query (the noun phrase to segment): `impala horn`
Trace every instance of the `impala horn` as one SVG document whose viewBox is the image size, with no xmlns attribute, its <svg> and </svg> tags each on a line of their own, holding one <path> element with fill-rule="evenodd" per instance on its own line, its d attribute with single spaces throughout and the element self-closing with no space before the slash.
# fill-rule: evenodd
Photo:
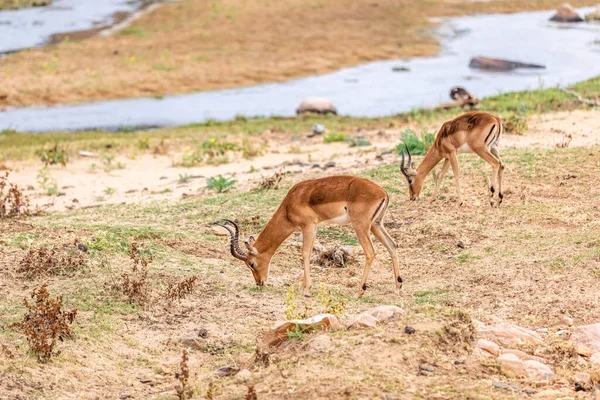
<svg viewBox="0 0 600 400">
<path fill-rule="evenodd" d="M 409 168 L 413 168 L 412 159 L 412 157 L 408 148 L 406 144 L 405 143 L 405 147 L 408 154 L 408 166 Z"/>
<path fill-rule="evenodd" d="M 234 257 L 243 261 L 246 261 L 248 257 L 244 251 L 239 247 L 239 226 L 234 222 L 228 219 L 223 219 L 224 223 L 216 223 L 214 224 L 220 226 L 228 231 L 231 237 L 230 248 L 231 253 Z M 233 225 L 235 229 L 235 234 L 226 224 L 228 223 Z"/>
<path fill-rule="evenodd" d="M 401 152 L 401 164 L 400 169 L 402 173 L 406 176 L 407 176 L 407 174 L 405 166 L 405 162 L 404 149 L 402 149 Z"/>
</svg>

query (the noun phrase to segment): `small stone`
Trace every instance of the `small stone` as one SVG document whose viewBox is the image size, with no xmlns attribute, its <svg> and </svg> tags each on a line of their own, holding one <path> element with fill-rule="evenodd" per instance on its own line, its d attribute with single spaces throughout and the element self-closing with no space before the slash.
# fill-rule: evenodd
<svg viewBox="0 0 600 400">
<path fill-rule="evenodd" d="M 77 204 L 78 202 L 79 204 L 79 200 L 77 198 L 73 198 L 72 201 L 72 202 Z"/>
<path fill-rule="evenodd" d="M 411 335 L 415 333 L 416 331 L 416 329 L 414 327 L 410 326 L 407 325 L 406 327 L 405 325 L 404 332 L 407 334 Z"/>
<path fill-rule="evenodd" d="M 537 331 L 535 332 L 539 333 L 544 334 L 548 333 L 548 328 L 540 328 L 535 330 Z"/>
<path fill-rule="evenodd" d="M 122 391 L 119 395 L 120 399 L 127 399 L 132 397 L 129 393 L 123 392 Z"/>
<path fill-rule="evenodd" d="M 484 339 L 478 339 L 476 343 L 476 347 L 482 351 L 482 353 L 487 353 L 482 355 L 496 356 L 495 357 L 499 356 L 501 351 L 499 346 L 495 343 Z"/>
<path fill-rule="evenodd" d="M 85 252 L 89 251 L 88 250 L 88 247 L 84 244 L 82 243 L 78 243 L 77 247 L 80 251 Z"/>
<path fill-rule="evenodd" d="M 322 134 L 326 132 L 326 128 L 324 125 L 320 124 L 314 124 L 312 128 L 313 130 L 313 135 L 318 135 Z"/>
<path fill-rule="evenodd" d="M 352 320 L 347 325 L 348 329 L 363 327 L 371 328 L 376 326 L 378 321 L 374 316 L 367 314 L 360 314 L 359 316 Z"/>
<path fill-rule="evenodd" d="M 313 247 L 313 251 L 319 253 L 323 252 L 325 251 L 325 247 L 323 245 L 319 244 L 315 244 Z"/>
<path fill-rule="evenodd" d="M 534 389 L 530 388 L 527 388 L 523 390 L 523 394 L 524 393 L 530 396 L 538 392 Z"/>
<path fill-rule="evenodd" d="M 518 390 L 518 387 L 514 385 L 510 385 L 506 383 L 502 382 L 494 382 L 493 386 L 495 387 L 493 388 L 501 389 L 509 391 L 514 392 Z"/>
<path fill-rule="evenodd" d="M 336 166 L 336 162 L 332 161 L 330 161 L 323 165 L 323 169 L 325 169 L 332 168 Z"/>
<path fill-rule="evenodd" d="M 419 373 L 420 375 L 429 376 L 434 374 L 435 368 L 432 366 L 428 364 L 422 364 L 420 365 L 419 366 Z"/>
<path fill-rule="evenodd" d="M 325 335 L 320 335 L 312 339 L 308 344 L 308 348 L 315 352 L 324 352 L 330 350 L 333 346 L 333 341 L 329 336 Z"/>
<path fill-rule="evenodd" d="M 342 252 L 348 256 L 352 256 L 353 252 L 353 248 L 350 246 L 343 246 L 342 248 Z"/>
<path fill-rule="evenodd" d="M 393 400 L 395 399 L 393 395 L 389 394 L 385 394 L 385 400 Z"/>
<path fill-rule="evenodd" d="M 200 350 L 201 350 L 205 347 L 203 339 L 198 336 L 198 334 L 194 333 L 189 333 L 182 335 L 180 341 L 183 346 L 193 349 Z"/>
<path fill-rule="evenodd" d="M 211 228 L 212 233 L 218 236 L 228 236 L 230 235 L 226 228 L 223 227 L 218 225 L 213 225 Z"/>
<path fill-rule="evenodd" d="M 561 322 L 570 327 L 571 326 L 573 326 L 573 320 L 572 318 L 567 316 L 563 316 L 561 319 Z"/>
<path fill-rule="evenodd" d="M 395 72 L 410 72 L 410 69 L 408 67 L 402 66 L 394 66 L 396 67 L 392 67 L 392 71 Z"/>
<path fill-rule="evenodd" d="M 158 178 L 160 179 L 158 180 L 165 180 L 169 178 L 166 176 L 162 176 Z"/>
<path fill-rule="evenodd" d="M 247 369 L 241 369 L 236 375 L 237 378 L 240 379 L 246 379 L 251 377 L 252 376 L 252 372 Z"/>
<path fill-rule="evenodd" d="M 230 376 L 236 374 L 239 370 L 235 367 L 231 365 L 227 365 L 218 369 L 214 374 L 215 377 L 220 378 Z"/>
<path fill-rule="evenodd" d="M 150 384 L 154 381 L 150 378 L 144 377 L 142 378 L 140 378 L 139 381 L 144 384 Z"/>
<path fill-rule="evenodd" d="M 368 310 L 365 313 L 372 316 L 376 318 L 379 322 L 387 320 L 395 316 L 401 315 L 405 312 L 401 308 L 391 305 L 380 305 L 382 306 L 375 307 Z"/>
<path fill-rule="evenodd" d="M 466 248 L 465 247 L 464 243 L 461 241 L 460 240 L 457 244 L 457 248 L 458 247 L 462 249 Z"/>
<path fill-rule="evenodd" d="M 591 357 L 593 353 L 593 351 L 587 346 L 583 344 L 577 344 L 576 347 L 576 353 L 584 357 Z"/>
<path fill-rule="evenodd" d="M 206 339 L 208 337 L 208 333 L 207 329 L 203 328 L 201 328 L 198 333 L 198 336 L 201 338 Z"/>
<path fill-rule="evenodd" d="M 568 330 L 562 329 L 556 332 L 555 331 L 555 335 L 559 336 L 563 339 L 565 340 L 569 339 L 570 333 Z"/>
</svg>

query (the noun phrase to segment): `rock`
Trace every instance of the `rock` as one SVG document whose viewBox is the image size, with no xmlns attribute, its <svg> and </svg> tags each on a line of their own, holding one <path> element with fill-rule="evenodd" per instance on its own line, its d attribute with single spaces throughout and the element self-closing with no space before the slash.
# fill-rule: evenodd
<svg viewBox="0 0 600 400">
<path fill-rule="evenodd" d="M 600 365 L 600 352 L 596 352 L 598 353 L 594 353 L 590 358 L 590 363 L 594 364 L 595 365 Z"/>
<path fill-rule="evenodd" d="M 405 333 L 410 335 L 415 333 L 416 331 L 414 327 L 406 325 L 404 331 Z"/>
<path fill-rule="evenodd" d="M 333 346 L 333 342 L 331 338 L 327 335 L 320 335 L 312 339 L 308 344 L 308 348 L 315 352 L 324 352 L 330 350 Z"/>
<path fill-rule="evenodd" d="M 88 246 L 83 243 L 78 243 L 77 246 L 78 249 L 83 252 L 87 252 L 88 250 Z"/>
<path fill-rule="evenodd" d="M 211 228 L 212 233 L 218 236 L 229 236 L 229 232 L 224 227 L 217 225 L 213 225 Z"/>
<path fill-rule="evenodd" d="M 236 378 L 243 380 L 250 378 L 252 376 L 252 372 L 247 369 L 242 369 L 236 374 Z"/>
<path fill-rule="evenodd" d="M 332 161 L 325 163 L 322 168 L 325 169 L 332 168 L 336 166 L 336 162 Z"/>
<path fill-rule="evenodd" d="M 600 5 L 598 5 L 594 11 L 590 13 L 586 14 L 585 19 L 587 21 L 599 21 L 600 19 Z"/>
<path fill-rule="evenodd" d="M 469 65 L 470 68 L 489 70 L 504 71 L 508 71 L 520 68 L 542 69 L 547 68 L 542 65 L 525 63 L 521 62 L 477 56 L 472 58 Z"/>
<path fill-rule="evenodd" d="M 526 375 L 531 378 L 537 378 L 541 377 L 545 379 L 550 379 L 554 377 L 553 371 L 546 365 L 538 361 L 532 360 L 524 360 L 525 371 Z"/>
<path fill-rule="evenodd" d="M 277 323 L 262 339 L 258 345 L 258 352 L 264 352 L 270 347 L 277 346 L 288 338 L 288 332 L 300 331 L 303 332 L 309 332 L 315 330 L 324 330 L 328 329 L 337 330 L 342 328 L 342 326 L 336 317 L 331 314 L 321 314 L 311 318 L 300 320 L 291 320 Z"/>
<path fill-rule="evenodd" d="M 567 340 L 569 337 L 570 333 L 568 330 L 562 329 L 555 332 L 555 335 L 560 336 L 562 339 Z"/>
<path fill-rule="evenodd" d="M 343 253 L 344 253 L 348 256 L 352 256 L 353 252 L 353 248 L 350 246 L 343 246 L 341 249 Z"/>
<path fill-rule="evenodd" d="M 573 379 L 575 386 L 575 390 L 578 391 L 583 391 L 590 390 L 591 388 L 591 377 L 589 373 L 582 372 L 578 372 L 573 375 Z"/>
<path fill-rule="evenodd" d="M 512 354 L 502 354 L 496 359 L 500 365 L 501 372 L 508 376 L 512 376 L 521 377 L 526 375 L 524 362 L 519 359 L 516 355 Z"/>
<path fill-rule="evenodd" d="M 500 355 L 501 350 L 499 346 L 495 343 L 484 339 L 478 339 L 476 343 L 476 348 L 480 350 L 480 354 L 486 356 L 492 356 L 496 357 Z"/>
<path fill-rule="evenodd" d="M 129 393 L 125 392 L 121 392 L 119 395 L 119 398 L 122 399 L 127 399 L 132 397 Z"/>
<path fill-rule="evenodd" d="M 570 327 L 573 326 L 573 320 L 572 318 L 567 316 L 563 316 L 562 318 L 561 316 L 561 322 L 566 325 Z"/>
<path fill-rule="evenodd" d="M 523 394 L 524 393 L 530 396 L 538 392 L 534 389 L 530 388 L 527 388 L 523 390 Z"/>
<path fill-rule="evenodd" d="M 433 366 L 427 364 L 423 364 L 419 365 L 419 371 L 424 371 L 432 373 L 436 370 L 435 369 Z"/>
<path fill-rule="evenodd" d="M 537 333 L 528 329 L 504 322 L 501 322 L 495 325 L 488 326 L 481 324 L 476 328 L 481 336 L 502 346 L 509 347 L 523 344 L 527 342 L 532 342 L 541 343 L 543 338 Z"/>
<path fill-rule="evenodd" d="M 91 152 L 87 151 L 79 151 L 79 156 L 84 157 L 97 157 L 100 156 L 96 153 Z"/>
<path fill-rule="evenodd" d="M 192 349 L 201 350 L 205 347 L 203 339 L 202 339 L 195 333 L 187 333 L 181 336 L 180 342 L 184 346 Z"/>
<path fill-rule="evenodd" d="M 577 13 L 573 7 L 569 3 L 564 3 L 557 9 L 556 14 L 549 20 L 556 22 L 582 22 L 583 20 Z"/>
<path fill-rule="evenodd" d="M 589 347 L 583 344 L 580 344 L 576 345 L 576 353 L 584 357 L 588 358 L 592 356 L 593 352 Z"/>
<path fill-rule="evenodd" d="M 464 243 L 461 241 L 460 240 L 457 244 L 457 248 L 458 247 L 462 249 L 466 248 L 465 247 Z"/>
<path fill-rule="evenodd" d="M 493 384 L 494 388 L 508 390 L 506 391 L 516 392 L 518 389 L 519 388 L 515 385 L 510 385 L 506 383 L 502 382 L 494 382 Z"/>
<path fill-rule="evenodd" d="M 544 363 L 546 361 L 540 357 L 534 356 L 519 350 L 513 349 L 503 349 L 501 354 L 512 354 L 516 355 L 520 359 L 524 361 L 527 360 L 532 360 Z"/>
<path fill-rule="evenodd" d="M 395 72 L 410 72 L 410 69 L 408 67 L 402 66 L 395 66 L 397 67 L 392 67 L 392 71 Z"/>
<path fill-rule="evenodd" d="M 215 371 L 213 375 L 218 378 L 221 378 L 230 376 L 235 374 L 240 370 L 234 366 L 230 365 L 229 365 L 222 367 Z"/>
<path fill-rule="evenodd" d="M 312 127 L 313 131 L 313 135 L 318 135 L 322 134 L 326 132 L 326 128 L 324 125 L 320 124 L 314 124 Z"/>
<path fill-rule="evenodd" d="M 571 335 L 571 339 L 575 345 L 584 345 L 588 347 L 593 353 L 600 352 L 600 322 L 595 324 L 587 325 L 580 326 L 574 329 Z"/>
<path fill-rule="evenodd" d="M 146 377 L 141 377 L 143 378 L 139 378 L 139 381 L 144 384 L 152 384 L 153 382 L 154 381 L 150 378 Z"/>
<path fill-rule="evenodd" d="M 323 114 L 329 114 L 327 113 L 337 114 L 337 110 L 333 103 L 326 99 L 320 98 L 309 98 L 302 101 L 300 105 L 297 107 L 296 112 L 298 114 L 308 113 L 309 112 Z"/>
<path fill-rule="evenodd" d="M 363 327 L 371 328 L 376 326 L 378 321 L 377 318 L 373 317 L 372 315 L 366 314 L 362 313 L 364 314 L 361 314 L 357 317 L 349 322 L 347 326 L 348 329 Z"/>
<path fill-rule="evenodd" d="M 206 339 L 208 336 L 208 330 L 204 328 L 201 328 L 198 332 L 198 336 L 201 338 Z"/>
<path fill-rule="evenodd" d="M 391 305 L 382 305 L 369 309 L 364 313 L 374 317 L 380 322 L 388 320 L 394 316 L 398 316 L 404 314 L 404 310 L 399 307 Z"/>
<path fill-rule="evenodd" d="M 540 329 L 536 329 L 536 332 L 541 334 L 545 334 L 548 333 L 548 328 L 538 328 Z"/>
</svg>

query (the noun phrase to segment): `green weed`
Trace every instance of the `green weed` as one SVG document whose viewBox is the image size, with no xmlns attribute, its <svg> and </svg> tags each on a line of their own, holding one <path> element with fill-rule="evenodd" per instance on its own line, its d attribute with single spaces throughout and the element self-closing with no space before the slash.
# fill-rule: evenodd
<svg viewBox="0 0 600 400">
<path fill-rule="evenodd" d="M 206 179 L 208 189 L 211 190 L 217 191 L 218 193 L 222 193 L 226 192 L 231 189 L 234 185 L 236 181 L 231 179 L 231 180 L 226 178 L 221 175 L 216 176 L 218 177 L 211 177 Z"/>
</svg>

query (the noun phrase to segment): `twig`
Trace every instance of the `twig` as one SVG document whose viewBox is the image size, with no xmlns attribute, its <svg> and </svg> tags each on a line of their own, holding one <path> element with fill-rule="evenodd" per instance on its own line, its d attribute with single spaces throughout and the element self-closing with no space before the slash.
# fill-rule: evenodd
<svg viewBox="0 0 600 400">
<path fill-rule="evenodd" d="M 561 88 L 562 91 L 577 98 L 578 100 L 579 101 L 585 104 L 596 106 L 600 106 L 600 102 L 597 101 L 592 99 L 588 99 L 583 97 L 576 92 L 565 88 Z"/>
</svg>

